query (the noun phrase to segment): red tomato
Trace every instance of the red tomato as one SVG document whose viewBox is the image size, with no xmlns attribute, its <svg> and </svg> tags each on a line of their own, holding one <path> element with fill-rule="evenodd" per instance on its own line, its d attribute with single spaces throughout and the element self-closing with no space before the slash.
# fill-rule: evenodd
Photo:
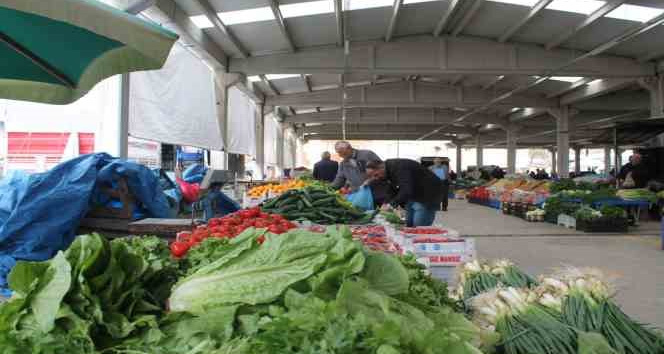
<svg viewBox="0 0 664 354">
<path fill-rule="evenodd" d="M 266 238 L 262 235 L 260 236 L 256 239 L 257 243 L 262 244 L 264 243 L 265 239 Z"/>
<path fill-rule="evenodd" d="M 269 226 L 268 227 L 268 231 L 275 234 L 279 234 L 283 233 L 283 229 L 280 226 L 276 225 L 271 225 Z"/>
<path fill-rule="evenodd" d="M 170 247 L 171 253 L 174 257 L 179 257 L 177 258 L 184 256 L 187 252 L 190 246 L 189 244 L 177 241 L 171 243 Z"/>
</svg>

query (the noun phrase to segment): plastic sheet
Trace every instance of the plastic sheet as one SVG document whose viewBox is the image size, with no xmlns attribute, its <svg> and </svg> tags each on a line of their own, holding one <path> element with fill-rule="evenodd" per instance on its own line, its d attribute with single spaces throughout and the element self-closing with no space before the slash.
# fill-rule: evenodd
<svg viewBox="0 0 664 354">
<path fill-rule="evenodd" d="M 170 215 L 169 204 L 160 186 L 158 178 L 147 167 L 115 158 L 103 153 L 82 156 L 65 162 L 44 173 L 29 175 L 22 173 L 13 173 L 0 182 L 0 291 L 6 293 L 6 276 L 17 260 L 41 261 L 51 258 L 57 251 L 65 249 L 73 240 L 80 221 L 88 211 L 92 201 L 98 200 L 99 186 L 110 185 L 120 177 L 125 177 L 129 188 L 143 212 L 150 217 L 164 218 Z"/>
</svg>

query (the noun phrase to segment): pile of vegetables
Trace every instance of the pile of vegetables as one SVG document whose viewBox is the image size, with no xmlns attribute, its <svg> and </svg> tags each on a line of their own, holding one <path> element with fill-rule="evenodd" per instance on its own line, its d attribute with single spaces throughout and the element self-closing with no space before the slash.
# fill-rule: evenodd
<svg viewBox="0 0 664 354">
<path fill-rule="evenodd" d="M 309 187 L 298 190 L 291 190 L 284 193 L 279 197 L 266 201 L 262 207 L 263 211 L 273 213 L 277 213 L 282 215 L 289 220 L 307 220 L 321 224 L 335 224 L 339 223 L 358 224 L 368 223 L 373 219 L 374 215 L 365 213 L 355 208 L 341 196 L 328 189 L 312 187 Z"/>
<path fill-rule="evenodd" d="M 579 187 L 578 189 L 576 182 L 572 179 L 560 179 L 560 180 L 552 183 L 549 188 L 551 194 L 555 194 L 561 192 L 561 191 L 570 190 L 580 189 Z"/>
<path fill-rule="evenodd" d="M 621 189 L 615 194 L 619 197 L 625 200 L 642 201 L 647 201 L 651 203 L 656 203 L 657 199 L 657 195 L 653 192 L 647 189 Z"/>
<path fill-rule="evenodd" d="M 458 279 L 455 297 L 461 300 L 466 300 L 500 286 L 513 287 L 520 287 L 527 288 L 536 285 L 536 281 L 527 274 L 518 268 L 515 264 L 508 260 L 503 259 L 490 262 L 480 262 L 476 260 L 461 265 L 458 271 Z"/>
<path fill-rule="evenodd" d="M 10 275 L 10 283 L 16 296 L 0 306 L 0 353 L 178 354 L 329 353 L 375 353 L 384 354 L 447 353 L 478 354 L 479 331 L 471 322 L 452 308 L 445 284 L 430 278 L 412 258 L 399 258 L 377 252 L 366 252 L 359 243 L 353 241 L 348 227 L 329 227 L 324 234 L 295 229 L 278 236 L 260 229 L 249 229 L 234 238 L 210 238 L 193 247 L 186 256 L 178 260 L 171 258 L 164 244 L 143 244 L 139 241 L 107 241 L 98 235 L 79 236 L 67 251 L 46 262 L 19 262 Z M 198 253 L 211 257 L 204 263 L 186 260 Z M 164 286 L 173 290 L 164 297 L 156 296 Z M 144 252 L 151 248 L 158 250 L 148 261 Z M 154 289 L 146 284 L 160 285 Z"/>
<path fill-rule="evenodd" d="M 629 318 L 613 301 L 613 288 L 602 273 L 595 269 L 582 269 L 570 267 L 539 279 L 539 285 L 530 288 L 520 287 L 500 286 L 479 294 L 468 301 L 473 320 L 485 333 L 484 349 L 488 352 L 519 354 L 542 353 L 553 353 L 634 354 L 639 353 L 652 354 L 664 352 L 664 339 L 661 335 Z"/>
<path fill-rule="evenodd" d="M 253 198 L 257 198 L 265 196 L 269 193 L 280 194 L 292 189 L 300 189 L 310 185 L 310 182 L 305 179 L 298 179 L 300 178 L 286 181 L 278 184 L 272 183 L 256 186 L 250 189 L 247 193 L 247 195 Z"/>
<path fill-rule="evenodd" d="M 179 233 L 175 242 L 171 243 L 171 252 L 174 257 L 183 257 L 191 247 L 196 245 L 208 238 L 234 238 L 248 228 L 252 227 L 261 228 L 265 228 L 270 232 L 274 234 L 280 234 L 296 227 L 296 225 L 278 214 L 269 214 L 261 211 L 257 206 L 256 208 L 244 209 L 220 218 L 211 218 L 206 225 L 199 226 L 190 233 L 186 232 Z"/>
</svg>

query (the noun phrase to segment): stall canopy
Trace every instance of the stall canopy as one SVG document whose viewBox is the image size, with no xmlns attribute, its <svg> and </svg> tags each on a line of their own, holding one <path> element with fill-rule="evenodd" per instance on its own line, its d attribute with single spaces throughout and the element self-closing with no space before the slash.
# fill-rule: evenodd
<svg viewBox="0 0 664 354">
<path fill-rule="evenodd" d="M 279 130 L 279 125 L 274 118 L 274 114 L 269 114 L 265 117 L 264 146 L 264 155 L 265 163 L 270 164 L 278 164 L 278 155 L 277 146 Z"/>
<path fill-rule="evenodd" d="M 198 58 L 178 43 L 173 50 L 162 70 L 136 73 L 130 75 L 130 92 L 129 131 L 131 136 L 172 144 L 193 146 L 215 150 L 223 150 L 223 141 L 221 125 L 218 119 L 213 72 Z"/>
<path fill-rule="evenodd" d="M 255 130 L 256 118 L 258 111 L 254 102 L 245 94 L 240 90 L 235 87 L 231 87 L 228 91 L 228 120 L 227 127 L 228 131 L 227 138 L 228 136 L 227 152 L 231 153 L 251 155 L 256 155 L 256 150 L 255 141 L 256 137 Z"/>
<path fill-rule="evenodd" d="M 77 0 L 3 0 L 0 4 L 0 89 L 0 98 L 59 104 L 71 103 L 84 95 L 99 82 L 113 75 L 135 71 L 161 68 L 177 36 L 171 32 L 107 5 L 93 1 Z"/>
</svg>

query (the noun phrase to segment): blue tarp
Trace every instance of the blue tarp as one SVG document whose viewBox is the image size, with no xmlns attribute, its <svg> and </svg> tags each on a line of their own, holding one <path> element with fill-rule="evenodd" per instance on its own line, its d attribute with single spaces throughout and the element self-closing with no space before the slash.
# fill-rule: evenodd
<svg viewBox="0 0 664 354">
<path fill-rule="evenodd" d="M 207 171 L 207 167 L 201 164 L 193 164 L 183 171 L 182 179 L 188 183 L 201 183 Z"/>
<path fill-rule="evenodd" d="M 147 168 L 141 165 L 114 158 L 107 154 L 101 153 L 82 156 L 65 162 L 44 173 L 29 175 L 20 172 L 12 173 L 0 182 L 0 293 L 7 294 L 6 283 L 6 276 L 17 260 L 41 261 L 51 258 L 59 250 L 66 249 L 73 240 L 80 221 L 88 211 L 92 200 L 98 200 L 98 187 L 111 184 L 121 176 L 126 177 L 129 189 L 133 193 L 143 212 L 150 217 L 164 218 L 170 215 L 169 204 L 160 186 L 158 178 Z"/>
</svg>

